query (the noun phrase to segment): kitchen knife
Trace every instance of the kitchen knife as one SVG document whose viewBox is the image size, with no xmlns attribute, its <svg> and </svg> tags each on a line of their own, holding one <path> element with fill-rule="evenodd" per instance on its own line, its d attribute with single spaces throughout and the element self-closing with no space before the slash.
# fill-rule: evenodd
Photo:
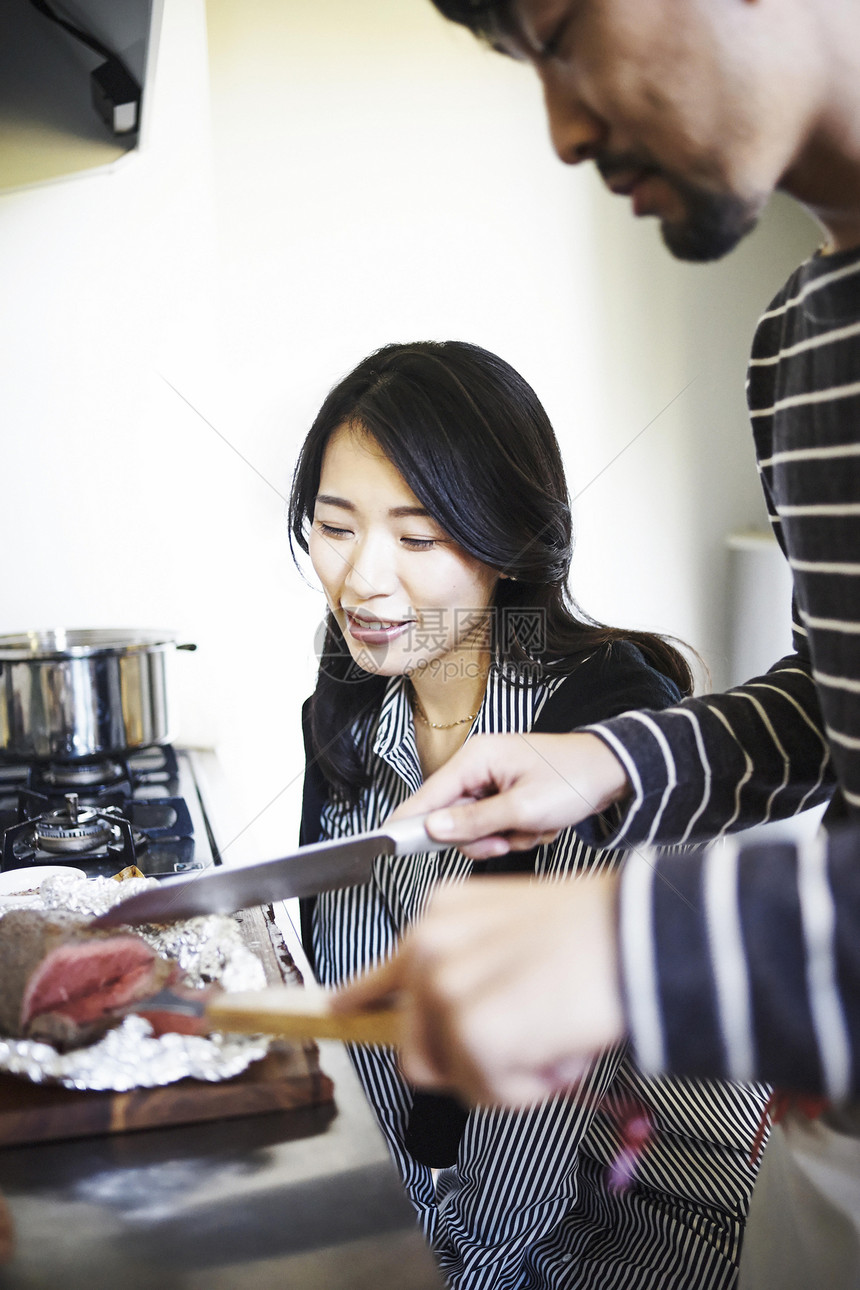
<svg viewBox="0 0 860 1290">
<path fill-rule="evenodd" d="M 166 987 L 157 994 L 139 1003 L 131 1010 L 158 1020 L 157 1033 L 170 1031 L 172 1019 L 180 1033 L 207 1034 L 214 1030 L 226 1033 L 264 1034 L 297 1039 L 333 1039 L 356 1043 L 396 1046 L 401 1036 L 402 1015 L 396 1006 L 346 1012 L 334 1012 L 330 1006 L 330 992 L 316 987 L 272 986 L 262 990 L 228 993 L 216 988 L 195 989 Z"/>
<path fill-rule="evenodd" d="M 431 840 L 424 827 L 424 816 L 387 824 L 374 831 L 303 847 L 283 858 L 232 868 L 224 865 L 185 877 L 163 878 L 156 887 L 126 898 L 93 920 L 91 926 L 103 928 L 148 923 L 165 923 L 213 913 L 232 913 L 245 908 L 366 883 L 370 877 L 374 858 L 380 854 L 399 855 L 442 850 L 447 844 Z"/>
</svg>

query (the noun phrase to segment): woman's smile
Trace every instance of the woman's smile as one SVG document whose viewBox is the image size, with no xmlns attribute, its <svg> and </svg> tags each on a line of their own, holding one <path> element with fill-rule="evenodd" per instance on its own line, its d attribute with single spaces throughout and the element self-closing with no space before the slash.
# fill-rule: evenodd
<svg viewBox="0 0 860 1290">
<path fill-rule="evenodd" d="M 347 630 L 350 636 L 364 645 L 387 645 L 410 630 L 415 623 L 415 619 L 411 618 L 388 620 L 376 618 L 359 612 L 344 608 L 343 612 L 345 616 Z"/>
</svg>

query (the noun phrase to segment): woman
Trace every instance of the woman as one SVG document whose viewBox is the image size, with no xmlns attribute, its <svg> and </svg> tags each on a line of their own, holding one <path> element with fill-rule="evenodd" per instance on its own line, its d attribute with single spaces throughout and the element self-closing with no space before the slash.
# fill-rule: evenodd
<svg viewBox="0 0 860 1290">
<path fill-rule="evenodd" d="M 305 842 L 376 827 L 474 732 L 564 730 L 633 708 L 666 706 L 692 690 L 689 667 L 661 637 L 608 628 L 583 617 L 566 590 L 572 544 L 569 503 L 560 452 L 545 412 L 528 384 L 502 360 L 472 345 L 450 342 L 389 346 L 365 360 L 330 392 L 305 442 L 293 481 L 290 523 L 294 540 L 310 557 L 328 600 L 328 612 L 317 686 L 304 714 L 308 753 L 303 830 Z M 359 1047 L 351 1056 L 441 1267 L 455 1290 L 577 1287 L 729 1287 L 735 1281 L 742 1232 L 755 1170 L 749 1159 L 766 1092 L 726 1084 L 646 1080 L 620 1048 L 603 1055 L 577 1089 L 523 1112 L 480 1108 L 469 1114 L 448 1100 L 413 1093 L 401 1077 L 392 1051 Z M 407 926 L 419 916 L 434 885 L 511 863 L 476 865 L 454 850 L 439 854 L 377 859 L 368 885 L 323 895 L 302 910 L 307 944 L 321 982 L 334 986 L 388 955 Z M 515 857 L 514 866 L 552 879 L 616 862 L 618 855 L 596 851 L 566 832 L 553 843 Z"/>
</svg>

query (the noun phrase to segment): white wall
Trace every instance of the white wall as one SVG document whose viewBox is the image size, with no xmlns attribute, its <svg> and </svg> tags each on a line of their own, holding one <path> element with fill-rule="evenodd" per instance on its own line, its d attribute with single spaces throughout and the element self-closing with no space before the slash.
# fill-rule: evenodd
<svg viewBox="0 0 860 1290">
<path fill-rule="evenodd" d="M 594 323 L 600 334 L 602 389 L 597 431 L 583 434 L 572 427 L 571 439 L 586 482 L 619 452 L 624 452 L 578 500 L 579 540 L 573 582 L 596 614 L 676 633 L 702 652 L 715 688 L 743 679 L 733 670 L 733 625 L 728 612 L 736 591 L 727 583 L 734 566 L 725 542 L 731 532 L 769 527 L 756 471 L 744 391 L 746 363 L 756 320 L 789 273 L 821 240 L 816 226 L 792 201 L 775 197 L 758 228 L 729 258 L 714 265 L 684 265 L 667 255 L 654 222 L 632 220 L 628 205 L 607 194 L 593 174 L 570 177 L 590 199 L 594 233 L 589 250 L 600 267 L 601 292 Z M 750 640 L 747 657 L 767 666 L 779 656 L 768 651 L 785 634 L 762 620 L 759 641 Z M 787 599 L 784 612 L 786 632 L 790 617 Z"/>
<path fill-rule="evenodd" d="M 537 87 L 527 70 L 485 51 L 418 0 L 211 0 L 166 0 L 143 148 L 115 170 L 0 197 L 0 342 L 5 362 L 0 394 L 4 484 L 0 632 L 44 626 L 167 625 L 201 648 L 177 659 L 176 694 L 185 741 L 217 745 L 241 812 L 267 851 L 293 839 L 299 799 L 298 705 L 313 681 L 312 640 L 322 601 L 296 574 L 288 553 L 283 500 L 302 435 L 329 386 L 370 349 L 394 339 L 459 337 L 496 349 L 534 384 L 557 425 L 579 501 L 575 589 L 585 607 L 610 620 L 676 631 L 702 649 L 718 676 L 726 650 L 724 534 L 762 520 L 742 395 L 744 358 L 756 312 L 815 238 L 808 224 L 786 208 L 777 209 L 733 261 L 703 270 L 672 264 L 654 235 L 586 176 L 565 171 L 550 154 Z M 644 425 L 652 427 L 608 466 Z"/>
</svg>

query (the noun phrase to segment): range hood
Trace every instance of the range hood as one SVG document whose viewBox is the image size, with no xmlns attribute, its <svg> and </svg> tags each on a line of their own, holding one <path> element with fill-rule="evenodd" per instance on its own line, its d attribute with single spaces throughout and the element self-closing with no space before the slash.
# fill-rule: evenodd
<svg viewBox="0 0 860 1290">
<path fill-rule="evenodd" d="M 116 163 L 136 148 L 140 130 L 128 114 L 111 120 L 104 99 L 113 90 L 116 66 L 50 18 L 29 0 L 2 0 L 3 18 L 0 24 L 0 190 L 9 190 L 77 174 Z M 67 23 L 91 36 L 94 44 L 112 51 L 140 86 L 145 111 L 146 82 L 152 68 L 163 0 L 49 0 L 49 8 Z"/>
</svg>

